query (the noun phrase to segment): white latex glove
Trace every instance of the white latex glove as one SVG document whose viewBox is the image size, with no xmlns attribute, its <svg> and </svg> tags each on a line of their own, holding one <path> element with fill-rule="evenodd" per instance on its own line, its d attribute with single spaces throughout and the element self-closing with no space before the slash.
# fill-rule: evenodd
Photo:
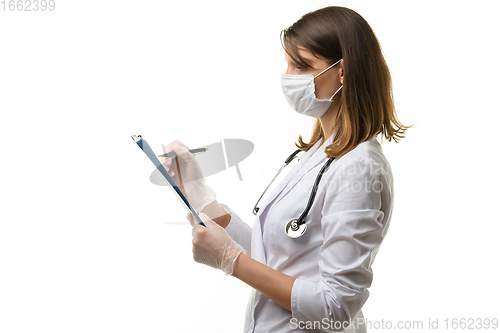
<svg viewBox="0 0 500 333">
<path fill-rule="evenodd" d="M 197 213 L 201 212 L 204 207 L 216 200 L 216 192 L 211 188 L 207 184 L 201 169 L 194 155 L 189 152 L 189 148 L 182 142 L 175 140 L 163 148 L 165 154 L 173 151 L 179 156 L 175 157 L 162 157 L 160 161 L 179 187 Z"/>
<path fill-rule="evenodd" d="M 200 212 L 199 216 L 206 226 L 205 227 L 194 221 L 192 215 L 188 214 L 188 219 L 191 223 L 193 227 L 193 257 L 195 261 L 221 270 L 226 273 L 226 276 L 233 274 L 234 263 L 241 253 L 246 253 L 246 250 L 229 236 L 225 230 L 215 222 L 210 219 L 206 214 Z"/>
</svg>

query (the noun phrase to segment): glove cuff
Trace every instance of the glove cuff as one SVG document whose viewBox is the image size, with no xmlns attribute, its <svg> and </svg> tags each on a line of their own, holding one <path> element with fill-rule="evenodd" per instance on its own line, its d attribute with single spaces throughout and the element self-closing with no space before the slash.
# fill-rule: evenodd
<svg viewBox="0 0 500 333">
<path fill-rule="evenodd" d="M 247 253 L 245 249 L 242 246 L 235 242 L 233 242 L 234 246 L 232 253 L 226 257 L 223 261 L 221 265 L 221 269 L 225 274 L 225 276 L 229 276 L 233 274 L 234 263 L 242 252 L 245 254 Z"/>
<path fill-rule="evenodd" d="M 212 188 L 207 185 L 205 185 L 202 192 L 203 194 L 203 198 L 197 198 L 196 206 L 194 207 L 193 207 L 198 214 L 208 205 L 215 201 L 217 199 L 216 194 L 216 193 Z"/>
</svg>

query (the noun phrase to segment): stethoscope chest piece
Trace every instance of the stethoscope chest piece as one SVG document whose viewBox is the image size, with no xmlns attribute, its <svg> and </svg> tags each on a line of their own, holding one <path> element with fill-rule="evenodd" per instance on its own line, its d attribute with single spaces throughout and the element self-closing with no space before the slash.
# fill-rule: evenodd
<svg viewBox="0 0 500 333">
<path fill-rule="evenodd" d="M 292 220 L 288 222 L 285 228 L 285 231 L 287 235 L 291 238 L 297 238 L 301 236 L 306 232 L 307 226 L 305 223 L 299 224 L 297 223 L 298 219 L 292 219 Z"/>
</svg>

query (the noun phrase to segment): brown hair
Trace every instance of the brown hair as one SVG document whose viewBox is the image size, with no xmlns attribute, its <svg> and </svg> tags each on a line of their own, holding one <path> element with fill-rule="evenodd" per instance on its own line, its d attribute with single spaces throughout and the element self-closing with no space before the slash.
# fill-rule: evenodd
<svg viewBox="0 0 500 333">
<path fill-rule="evenodd" d="M 295 63 L 304 68 L 312 68 L 297 52 L 297 46 L 304 47 L 315 55 L 325 59 L 328 63 L 332 64 L 343 58 L 344 81 L 341 97 L 340 109 L 336 116 L 333 143 L 324 149 L 328 157 L 339 157 L 353 149 L 359 144 L 380 133 L 389 141 L 404 138 L 404 134 L 407 129 L 414 126 L 403 126 L 396 115 L 392 93 L 392 84 L 389 70 L 384 58 L 376 36 L 366 21 L 353 10 L 342 7 L 331 6 L 308 13 L 295 23 L 281 32 L 282 44 L 286 52 Z M 296 145 L 300 150 L 307 150 L 323 137 L 324 133 L 319 118 L 314 124 L 310 142 L 304 142 L 300 134 Z"/>
</svg>

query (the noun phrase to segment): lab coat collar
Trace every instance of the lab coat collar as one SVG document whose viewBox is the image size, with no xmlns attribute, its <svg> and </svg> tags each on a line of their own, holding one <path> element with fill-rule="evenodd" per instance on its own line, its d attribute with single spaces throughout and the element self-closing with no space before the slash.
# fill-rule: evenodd
<svg viewBox="0 0 500 333">
<path fill-rule="evenodd" d="M 308 173 L 317 166 L 325 161 L 326 161 L 326 154 L 324 151 L 325 148 L 333 142 L 333 135 L 324 142 L 322 137 L 316 144 L 307 151 L 301 159 L 305 159 L 305 163 L 301 166 L 300 171 L 296 174 L 292 175 L 289 184 L 285 185 L 284 189 L 280 195 L 279 199 L 276 201 L 278 202 L 289 192 L 293 189 L 300 180 Z"/>
</svg>

